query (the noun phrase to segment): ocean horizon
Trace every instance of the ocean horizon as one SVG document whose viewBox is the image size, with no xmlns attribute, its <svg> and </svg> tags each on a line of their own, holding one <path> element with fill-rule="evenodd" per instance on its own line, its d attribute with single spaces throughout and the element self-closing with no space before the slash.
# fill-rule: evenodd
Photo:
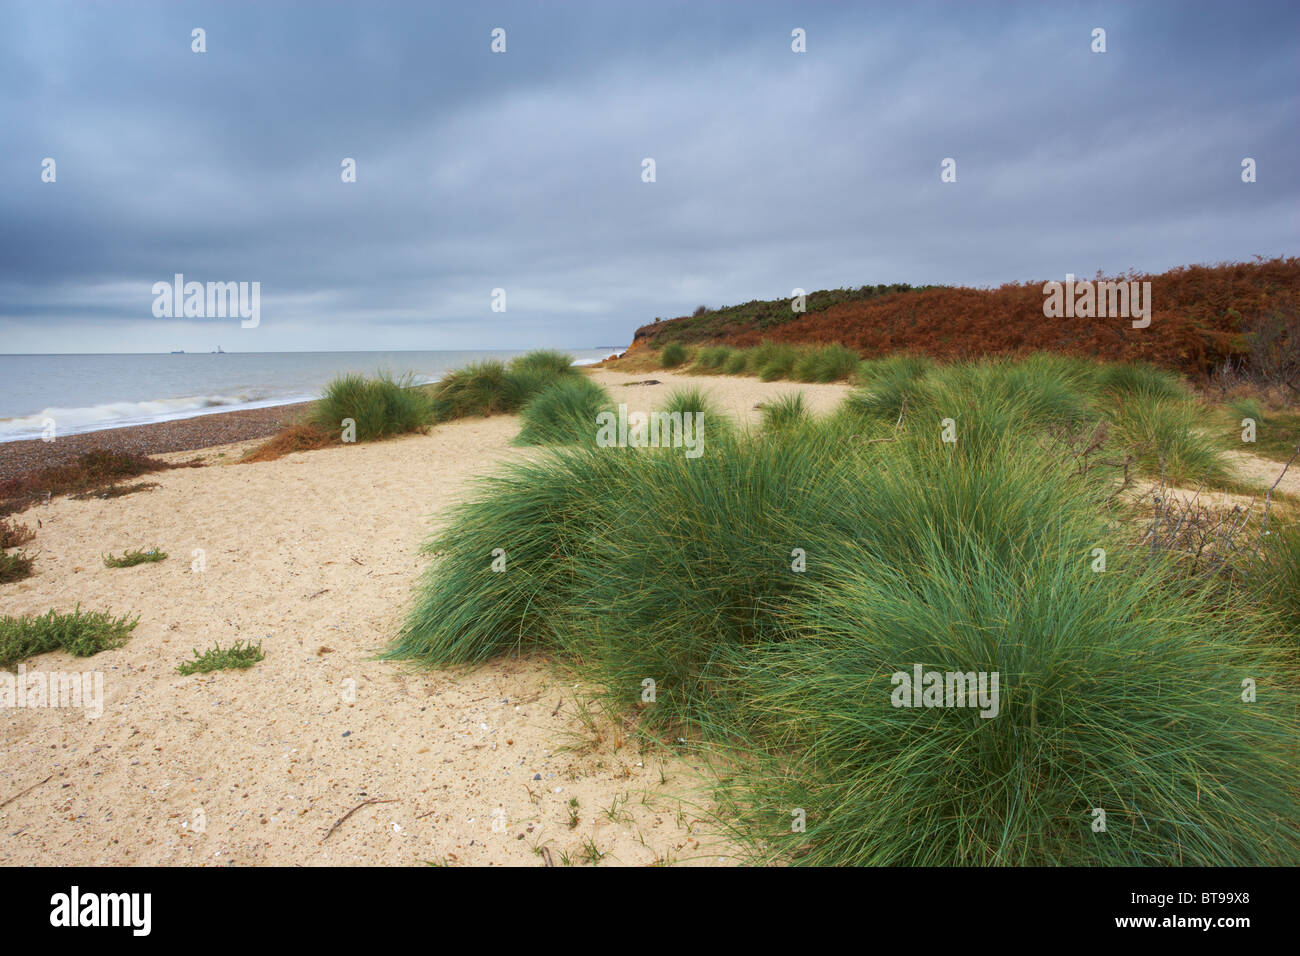
<svg viewBox="0 0 1300 956">
<path fill-rule="evenodd" d="M 314 400 L 331 378 L 348 373 L 372 375 L 380 371 L 410 378 L 413 384 L 432 383 L 454 368 L 488 359 L 506 360 L 525 353 L 528 349 L 486 350 L 403 350 L 349 351 L 0 354 L 0 443 L 41 437 L 50 420 L 59 436 Z M 612 348 L 564 349 L 578 365 L 593 364 L 622 349 Z"/>
</svg>

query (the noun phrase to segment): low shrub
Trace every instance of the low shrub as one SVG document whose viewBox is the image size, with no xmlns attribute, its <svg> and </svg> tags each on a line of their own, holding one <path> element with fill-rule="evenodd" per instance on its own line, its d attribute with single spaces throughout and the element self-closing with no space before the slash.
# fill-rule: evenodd
<svg viewBox="0 0 1300 956">
<path fill-rule="evenodd" d="M 145 563 L 155 563 L 166 559 L 168 555 L 157 548 L 142 550 L 125 551 L 121 557 L 115 557 L 111 554 L 105 555 L 103 559 L 104 566 L 108 568 L 126 568 Z"/>
<path fill-rule="evenodd" d="M 105 650 L 125 645 L 138 620 L 124 616 L 115 618 L 106 612 L 83 612 L 78 605 L 73 612 L 59 612 L 52 610 L 43 615 L 0 616 L 0 668 L 11 669 L 30 657 L 62 648 L 79 657 L 91 656 Z"/>
<path fill-rule="evenodd" d="M 197 673 L 207 673 L 219 670 L 244 669 L 250 668 L 265 658 L 261 642 L 255 645 L 250 642 L 236 641 L 232 646 L 223 649 L 216 642 L 211 649 L 201 653 L 196 649 L 192 650 L 193 660 L 183 662 L 176 668 L 179 674 L 187 676 Z"/>
</svg>

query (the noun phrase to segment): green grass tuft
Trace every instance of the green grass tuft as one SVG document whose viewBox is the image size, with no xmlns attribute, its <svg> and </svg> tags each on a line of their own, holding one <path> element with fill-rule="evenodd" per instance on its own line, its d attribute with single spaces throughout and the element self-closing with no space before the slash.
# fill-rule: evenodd
<svg viewBox="0 0 1300 956">
<path fill-rule="evenodd" d="M 1097 383 L 1103 390 L 1123 396 L 1137 395 L 1149 400 L 1187 398 L 1188 392 L 1176 374 L 1142 363 L 1107 364 L 1098 371 Z"/>
<path fill-rule="evenodd" d="M 1300 651 L 1300 525 L 1274 522 L 1264 540 L 1260 565 L 1251 569 L 1247 577 L 1247 586 L 1276 619 L 1278 632 L 1289 640 L 1292 653 Z"/>
<path fill-rule="evenodd" d="M 1153 476 L 1163 475 L 1171 484 L 1196 485 L 1204 481 L 1209 486 L 1221 485 L 1230 479 L 1231 473 L 1218 441 L 1204 430 L 1206 411 L 1188 399 L 1150 398 L 1143 395 L 1126 399 L 1112 414 L 1118 441 L 1132 454 L 1145 472 Z"/>
<path fill-rule="evenodd" d="M 661 410 L 670 413 L 703 413 L 706 419 L 716 419 L 720 421 L 725 417 L 709 394 L 698 387 L 692 386 L 673 390 L 666 398 Z"/>
<path fill-rule="evenodd" d="M 521 411 L 522 427 L 517 440 L 521 444 L 530 445 L 594 443 L 597 430 L 596 415 L 611 406 L 611 400 L 606 390 L 583 375 L 557 380 L 528 401 Z"/>
<path fill-rule="evenodd" d="M 684 364 L 688 357 L 687 349 L 679 343 L 671 342 L 664 346 L 660 355 L 660 363 L 662 368 L 676 368 Z"/>
<path fill-rule="evenodd" d="M 854 351 L 839 345 L 830 345 L 822 347 L 810 349 L 802 353 L 797 359 L 792 369 L 791 375 L 796 381 L 824 383 L 846 380 L 853 376 L 860 362 L 858 354 Z"/>
<path fill-rule="evenodd" d="M 1226 583 L 1191 580 L 1176 562 L 1145 546 L 1106 468 L 1079 468 L 1070 444 L 1114 410 L 1120 445 L 1150 402 L 1115 398 L 1082 363 L 1045 376 L 1012 361 L 936 366 L 899 361 L 868 365 L 862 391 L 880 406 L 882 441 L 860 439 L 862 411 L 765 433 L 728 429 L 711 437 L 713 453 L 693 460 L 669 449 L 630 454 L 599 448 L 560 448 L 485 481 L 424 549 L 433 558 L 390 655 L 436 665 L 474 662 L 534 645 L 556 653 L 601 695 L 609 713 L 634 714 L 645 733 L 701 737 L 728 757 L 731 775 L 719 785 L 757 859 L 819 864 L 964 865 L 1247 865 L 1300 863 L 1300 797 L 1295 788 L 1300 705 L 1293 650 L 1274 638 L 1280 614 Z M 895 708 L 893 676 L 919 664 L 929 671 L 999 674 L 998 713 L 986 719 L 971 707 Z M 1169 452 L 1194 442 L 1195 404 L 1185 397 L 1160 399 Z M 1290 551 L 1279 546 L 1277 592 L 1293 592 Z M 699 411 L 708 398 L 697 390 L 670 402 L 679 411 Z M 940 441 L 939 415 L 956 419 L 958 443 Z M 885 397 L 886 386 L 908 397 L 903 421 Z M 790 809 L 806 810 L 807 833 L 791 833 Z M 1095 548 L 1107 550 L 1107 572 L 1092 571 Z M 1241 700 L 1245 677 L 1260 689 L 1254 703 Z M 1093 830 L 1096 808 L 1106 812 L 1106 831 Z"/>
<path fill-rule="evenodd" d="M 763 404 L 762 417 L 763 428 L 770 431 L 786 429 L 808 421 L 809 413 L 802 392 L 795 392 Z"/>
<path fill-rule="evenodd" d="M 751 357 L 748 350 L 736 350 L 725 358 L 722 368 L 725 374 L 732 375 L 743 375 L 748 373 L 750 369 L 750 361 Z"/>
<path fill-rule="evenodd" d="M 343 375 L 331 381 L 312 409 L 310 423 L 335 436 L 347 434 L 345 422 L 350 420 L 355 426 L 355 440 L 359 442 L 377 440 L 399 434 L 422 431 L 430 424 L 432 409 L 428 395 L 421 389 L 411 386 L 410 378 L 395 379 L 385 372 L 372 378 L 354 374 Z"/>
<path fill-rule="evenodd" d="M 552 350 L 538 350 L 513 359 L 509 365 L 493 360 L 478 362 L 450 372 L 429 388 L 435 421 L 442 422 L 465 417 L 483 417 L 517 411 L 532 398 L 558 381 L 581 377 L 581 372 L 573 366 L 571 356 Z"/>
<path fill-rule="evenodd" d="M 693 369 L 705 372 L 719 372 L 723 370 L 729 360 L 736 351 L 724 346 L 702 347 L 697 354 Z"/>
</svg>

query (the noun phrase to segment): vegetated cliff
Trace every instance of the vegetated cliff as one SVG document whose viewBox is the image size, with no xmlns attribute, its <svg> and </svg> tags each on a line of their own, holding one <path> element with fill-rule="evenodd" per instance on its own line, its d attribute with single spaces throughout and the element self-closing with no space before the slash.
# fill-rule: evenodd
<svg viewBox="0 0 1300 956">
<path fill-rule="evenodd" d="M 947 359 L 987 355 L 1053 351 L 1117 361 L 1145 361 L 1193 375 L 1203 375 L 1226 360 L 1261 361 L 1300 361 L 1300 257 L 1277 258 L 1249 262 L 1179 267 L 1160 274 L 1137 274 L 1109 277 L 1109 281 L 1150 282 L 1149 325 L 1135 329 L 1132 317 L 1044 316 L 1045 281 L 1063 282 L 1065 276 L 995 288 L 880 286 L 809 293 L 806 313 L 794 313 L 789 299 L 753 302 L 655 323 L 637 330 L 632 348 L 660 347 L 670 341 L 746 346 L 769 340 L 796 343 L 840 343 L 868 357 L 908 350 Z"/>
</svg>

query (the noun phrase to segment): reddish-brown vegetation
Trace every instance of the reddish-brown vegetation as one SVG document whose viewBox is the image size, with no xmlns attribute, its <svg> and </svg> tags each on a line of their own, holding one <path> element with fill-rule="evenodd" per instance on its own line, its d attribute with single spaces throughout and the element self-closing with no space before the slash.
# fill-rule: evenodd
<svg viewBox="0 0 1300 956">
<path fill-rule="evenodd" d="M 199 462 L 169 463 L 145 455 L 99 449 L 82 454 L 73 463 L 47 468 L 0 482 L 0 515 L 18 512 L 40 500 L 47 494 L 53 495 L 92 490 L 112 484 L 121 479 L 174 468 L 198 466 Z"/>
<path fill-rule="evenodd" d="M 0 518 L 0 550 L 17 547 L 34 539 L 35 533 L 29 526 L 4 518 Z"/>
<path fill-rule="evenodd" d="M 314 423 L 297 423 L 288 426 L 267 441 L 249 451 L 240 459 L 241 463 L 251 463 L 271 461 L 290 453 L 323 448 L 339 442 L 339 438 Z"/>
<path fill-rule="evenodd" d="M 1049 350 L 1113 361 L 1146 361 L 1198 377 L 1226 360 L 1249 361 L 1253 346 L 1267 338 L 1271 348 L 1300 359 L 1300 257 L 1211 266 L 1189 266 L 1154 275 L 1131 274 L 1115 278 L 1151 282 L 1151 320 L 1148 328 L 1135 328 L 1124 318 L 1044 318 L 1044 282 L 1004 285 L 996 289 L 932 288 L 840 303 L 767 327 L 731 328 L 711 338 L 710 343 L 750 347 L 764 339 L 795 343 L 840 343 L 870 357 L 901 351 L 921 352 L 943 359 Z M 659 346 L 678 338 L 677 329 L 692 328 L 680 318 L 638 329 L 637 341 Z"/>
</svg>

